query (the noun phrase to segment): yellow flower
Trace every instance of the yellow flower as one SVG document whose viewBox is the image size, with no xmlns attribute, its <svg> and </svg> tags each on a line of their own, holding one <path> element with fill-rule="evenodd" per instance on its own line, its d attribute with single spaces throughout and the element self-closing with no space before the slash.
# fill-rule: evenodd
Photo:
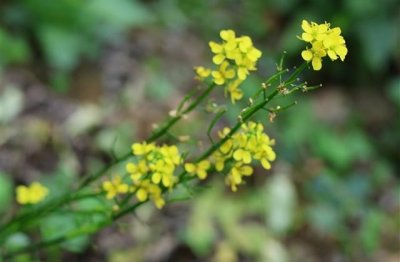
<svg viewBox="0 0 400 262">
<path fill-rule="evenodd" d="M 200 179 L 204 180 L 207 176 L 207 171 L 210 167 L 210 162 L 207 160 L 203 160 L 196 164 L 190 163 L 186 163 L 185 166 L 184 165 L 186 171 L 190 174 L 197 175 Z"/>
<path fill-rule="evenodd" d="M 137 156 L 146 154 L 150 152 L 155 147 L 154 143 L 148 144 L 145 142 L 141 143 L 134 143 L 132 146 L 132 150 L 134 155 L 138 155 Z"/>
<path fill-rule="evenodd" d="M 232 167 L 226 179 L 226 183 L 230 185 L 233 192 L 236 192 L 237 190 L 237 185 L 240 185 L 243 181 L 242 177 L 245 176 L 249 176 L 253 173 L 253 169 L 251 166 L 245 165 L 240 164 L 242 163 L 238 163 L 233 167 Z"/>
<path fill-rule="evenodd" d="M 246 164 L 251 163 L 252 157 L 251 159 L 251 154 L 250 152 L 245 150 L 241 148 L 238 148 L 233 154 L 233 158 L 237 161 L 241 161 Z"/>
<path fill-rule="evenodd" d="M 226 88 L 226 92 L 229 93 L 231 100 L 231 101 L 234 105 L 234 103 L 239 100 L 243 97 L 243 93 L 239 88 L 240 83 L 241 85 L 242 80 L 238 79 L 236 79 L 236 80 L 228 84 Z"/>
<path fill-rule="evenodd" d="M 312 63 L 313 69 L 317 71 L 321 69 L 322 67 L 322 59 L 325 55 L 326 57 L 326 51 L 322 43 L 323 42 L 316 42 L 312 44 L 312 48 L 307 50 L 302 51 L 301 55 L 306 62 L 312 61 Z"/>
<path fill-rule="evenodd" d="M 236 37 L 236 33 L 232 30 L 221 30 L 220 35 L 222 42 L 218 43 L 210 40 L 209 44 L 211 51 L 214 55 L 212 59 L 214 64 L 219 68 L 211 71 L 211 75 L 215 84 L 220 85 L 226 85 L 225 92 L 225 96 L 229 93 L 232 103 L 243 98 L 243 92 L 239 89 L 239 85 L 247 78 L 251 71 L 256 71 L 256 63 L 263 53 L 255 47 L 250 37 L 246 36 Z M 201 80 L 209 76 L 208 70 L 203 67 L 196 68 L 197 78 Z"/>
<path fill-rule="evenodd" d="M 303 20 L 302 25 L 304 32 L 300 39 L 311 44 L 311 48 L 308 48 L 301 53 L 302 57 L 305 61 L 309 62 L 311 61 L 313 69 L 317 71 L 322 68 L 322 58 L 328 55 L 331 60 L 335 60 L 339 57 L 343 62 L 348 51 L 344 39 L 341 35 L 341 29 L 337 27 L 331 29 L 329 23 L 317 24 L 314 22 L 309 23 L 308 21 Z"/>
<path fill-rule="evenodd" d="M 212 156 L 213 161 L 214 159 L 215 169 L 218 171 L 222 171 L 224 169 L 225 163 L 225 161 L 230 157 L 228 157 L 222 153 L 218 151 L 216 151 Z"/>
<path fill-rule="evenodd" d="M 324 47 L 327 49 L 327 53 L 331 60 L 336 60 L 338 55 L 343 62 L 348 51 L 345 45 L 345 41 L 343 37 L 341 36 L 341 32 L 340 28 L 337 27 L 332 29 L 328 35 L 324 38 L 323 43 Z"/>
<path fill-rule="evenodd" d="M 48 195 L 49 191 L 46 187 L 37 182 L 33 182 L 31 185 L 27 186 L 18 186 L 16 189 L 16 199 L 18 203 L 22 205 L 29 204 L 35 204 L 40 202 Z"/>
<path fill-rule="evenodd" d="M 325 23 L 323 24 L 319 24 L 319 25 L 314 22 L 309 23 L 308 21 L 304 20 L 303 19 L 301 27 L 304 31 L 304 33 L 302 33 L 301 39 L 307 42 L 319 41 L 323 40 L 326 36 L 327 32 L 329 28 L 329 24 Z"/>
<path fill-rule="evenodd" d="M 104 181 L 102 185 L 103 189 L 106 193 L 106 197 L 107 199 L 111 199 L 115 197 L 118 194 L 123 194 L 128 192 L 129 187 L 127 184 L 123 183 L 121 178 L 120 176 L 116 176 L 110 181 Z"/>
<path fill-rule="evenodd" d="M 127 163 L 126 168 L 127 172 L 131 174 L 131 178 L 133 182 L 137 182 L 147 176 L 149 176 L 150 180 L 153 184 L 158 184 L 162 183 L 163 186 L 168 187 L 172 187 L 176 180 L 174 173 L 176 167 L 181 164 L 181 157 L 178 149 L 175 145 L 170 146 L 166 145 L 160 146 L 156 146 L 154 143 L 150 144 L 142 143 L 136 143 L 132 145 L 134 153 L 137 157 L 137 163 Z"/>
<path fill-rule="evenodd" d="M 126 166 L 126 171 L 131 174 L 131 178 L 135 181 L 146 175 L 149 169 L 145 160 L 141 160 L 136 164 L 132 163 L 128 163 Z"/>
<path fill-rule="evenodd" d="M 242 184 L 243 180 L 242 176 L 248 176 L 253 173 L 253 169 L 248 165 L 254 160 L 259 161 L 266 170 L 271 168 L 271 162 L 275 160 L 276 155 L 272 148 L 274 144 L 274 140 L 271 140 L 263 131 L 264 129 L 262 123 L 250 122 L 242 124 L 239 131 L 226 141 L 212 156 L 213 162 L 217 171 L 223 171 L 225 167 L 226 162 L 233 164 L 228 166 L 232 166 L 226 179 L 226 183 L 230 185 L 232 190 L 236 191 L 238 185 Z M 223 131 L 218 133 L 220 138 L 224 138 L 229 134 L 230 129 L 226 127 Z"/>
<path fill-rule="evenodd" d="M 154 203 L 158 209 L 160 209 L 165 205 L 165 201 L 162 197 L 162 191 L 160 187 L 156 185 L 151 183 L 152 182 L 148 180 L 139 181 L 133 189 L 136 190 L 136 196 L 138 200 L 138 201 L 143 202 L 150 198 Z"/>
<path fill-rule="evenodd" d="M 207 68 L 200 66 L 199 67 L 195 67 L 195 71 L 197 76 L 196 79 L 201 80 L 205 79 L 206 78 L 211 74 L 211 70 Z"/>
<path fill-rule="evenodd" d="M 230 68 L 229 63 L 226 61 L 224 61 L 220 66 L 218 71 L 213 71 L 212 74 L 214 81 L 217 85 L 223 85 L 226 81 L 235 77 L 235 72 L 234 70 Z"/>
</svg>

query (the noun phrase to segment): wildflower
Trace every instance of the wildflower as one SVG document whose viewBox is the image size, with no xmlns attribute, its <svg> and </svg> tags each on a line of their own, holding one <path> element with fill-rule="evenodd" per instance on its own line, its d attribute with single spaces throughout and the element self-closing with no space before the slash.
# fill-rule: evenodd
<svg viewBox="0 0 400 262">
<path fill-rule="evenodd" d="M 214 79 L 214 82 L 218 85 L 223 85 L 226 81 L 235 77 L 235 72 L 234 70 L 229 68 L 229 63 L 226 61 L 224 61 L 220 66 L 218 70 L 212 72 L 212 75 Z"/>
<path fill-rule="evenodd" d="M 225 90 L 225 95 L 229 94 L 233 103 L 243 97 L 243 93 L 238 86 L 247 78 L 251 71 L 257 70 L 256 63 L 263 53 L 254 46 L 250 37 L 244 36 L 237 37 L 235 32 L 232 30 L 221 30 L 220 35 L 222 42 L 218 43 L 210 40 L 209 44 L 211 51 L 214 55 L 212 59 L 217 68 L 216 70 L 211 71 L 211 75 L 215 84 L 220 85 L 226 85 Z M 202 67 L 196 68 L 197 78 L 201 80 L 209 75 L 207 70 Z"/>
<path fill-rule="evenodd" d="M 197 76 L 196 75 L 196 79 L 201 80 L 205 79 L 206 78 L 211 74 L 211 70 L 207 68 L 200 66 L 194 68 Z"/>
<path fill-rule="evenodd" d="M 312 44 L 312 48 L 311 49 L 303 50 L 301 54 L 304 60 L 308 62 L 311 61 L 312 61 L 312 63 L 313 69 L 317 71 L 321 69 L 322 67 L 322 59 L 325 55 L 326 57 L 326 52 L 322 42 L 316 42 Z"/>
<path fill-rule="evenodd" d="M 126 166 L 126 171 L 131 174 L 131 178 L 135 181 L 140 179 L 143 175 L 147 173 L 149 169 L 145 160 L 141 160 L 136 164 L 132 163 L 128 163 Z"/>
<path fill-rule="evenodd" d="M 233 192 L 236 192 L 237 190 L 237 185 L 239 185 L 241 184 L 243 180 L 242 177 L 245 176 L 250 176 L 253 172 L 253 171 L 252 167 L 247 165 L 242 165 L 239 161 L 230 171 L 230 172 L 226 178 L 226 183 L 230 185 Z"/>
<path fill-rule="evenodd" d="M 231 101 L 233 104 L 237 101 L 241 99 L 243 97 L 243 93 L 239 88 L 240 83 L 241 85 L 242 80 L 238 79 L 236 79 L 236 80 L 232 82 L 227 85 L 226 92 L 229 93 L 231 100 Z"/>
<path fill-rule="evenodd" d="M 320 41 L 324 39 L 325 38 L 328 31 L 330 25 L 326 23 L 322 24 L 317 24 L 314 22 L 309 23 L 308 21 L 304 20 L 303 19 L 301 27 L 304 31 L 304 33 L 302 33 L 301 39 L 306 42 L 310 42 L 311 43 L 315 41 Z"/>
<path fill-rule="evenodd" d="M 182 160 L 178 148 L 174 145 L 169 146 L 167 145 L 158 146 L 153 143 L 150 144 L 144 143 L 136 143 L 132 145 L 133 153 L 136 157 L 136 162 L 130 162 L 126 164 L 126 170 L 130 175 L 133 185 L 132 190 L 136 191 L 136 196 L 138 200 L 142 202 L 151 199 L 159 209 L 166 203 L 162 197 L 162 192 L 165 187 L 171 188 L 177 180 L 176 176 L 174 174 L 176 167 L 181 164 Z"/>
<path fill-rule="evenodd" d="M 116 195 L 121 194 L 127 193 L 129 188 L 129 187 L 127 184 L 123 183 L 121 178 L 120 176 L 116 176 L 110 181 L 104 181 L 102 185 L 103 190 L 106 192 L 106 198 L 109 199 L 113 199 Z"/>
<path fill-rule="evenodd" d="M 304 20 L 302 22 L 302 28 L 304 31 L 300 39 L 306 42 L 311 44 L 311 48 L 306 48 L 306 50 L 303 50 L 301 54 L 303 59 L 308 62 L 311 62 L 313 69 L 317 71 L 322 68 L 322 58 L 328 55 L 331 60 L 335 60 L 339 57 L 343 62 L 348 51 L 344 39 L 341 35 L 341 30 L 339 27 L 331 28 L 329 23 L 317 24 L 314 22 L 309 23 L 308 21 Z"/>
<path fill-rule="evenodd" d="M 210 167 L 210 162 L 207 160 L 203 160 L 196 164 L 190 163 L 186 163 L 184 167 L 185 167 L 185 169 L 188 173 L 197 175 L 200 179 L 205 179 L 207 176 L 207 171 Z"/>
<path fill-rule="evenodd" d="M 18 203 L 22 205 L 29 204 L 35 204 L 40 202 L 48 195 L 49 191 L 46 187 L 42 185 L 38 182 L 33 182 L 32 184 L 28 186 L 24 186 L 22 185 L 17 187 L 16 190 L 16 199 Z"/>
<path fill-rule="evenodd" d="M 323 44 L 327 51 L 328 56 L 332 59 L 330 60 L 336 60 L 338 55 L 340 58 L 343 62 L 348 51 L 345 45 L 345 41 L 343 37 L 341 36 L 341 32 L 340 28 L 337 27 L 332 29 L 328 35 L 324 38 L 323 43 Z"/>
<path fill-rule="evenodd" d="M 165 200 L 162 197 L 162 191 L 158 185 L 153 184 L 150 180 L 146 179 L 136 183 L 136 184 L 133 188 L 134 191 L 136 191 L 136 198 L 141 202 L 147 201 L 149 199 L 153 200 L 153 201 L 157 208 L 161 209 L 165 204 Z"/>
<path fill-rule="evenodd" d="M 145 142 L 141 143 L 134 143 L 132 146 L 132 150 L 134 155 L 142 155 L 146 154 L 152 150 L 155 146 L 154 143 L 148 144 Z"/>
<path fill-rule="evenodd" d="M 264 133 L 262 124 L 254 122 L 247 123 L 243 123 L 239 131 L 230 137 L 212 156 L 213 162 L 217 171 L 223 171 L 226 166 L 230 169 L 226 178 L 226 183 L 230 185 L 233 191 L 237 191 L 237 186 L 243 183 L 243 176 L 248 176 L 252 174 L 253 170 L 250 165 L 254 161 L 259 161 L 266 170 L 271 168 L 271 162 L 275 160 L 276 155 L 272 148 L 274 141 L 269 138 L 269 136 Z M 219 134 L 220 138 L 225 138 L 230 132 L 230 128 L 226 128 L 221 132 Z"/>
</svg>

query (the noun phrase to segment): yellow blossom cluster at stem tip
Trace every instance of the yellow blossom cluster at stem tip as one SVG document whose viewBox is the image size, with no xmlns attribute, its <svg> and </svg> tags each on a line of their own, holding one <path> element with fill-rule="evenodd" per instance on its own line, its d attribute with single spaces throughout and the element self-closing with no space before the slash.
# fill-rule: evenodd
<svg viewBox="0 0 400 262">
<path fill-rule="evenodd" d="M 28 186 L 24 186 L 22 185 L 17 187 L 16 190 L 16 199 L 18 203 L 22 205 L 29 204 L 35 204 L 40 202 L 47 196 L 49 192 L 48 188 L 42 185 L 38 182 L 34 182 Z"/>
<path fill-rule="evenodd" d="M 202 80 L 212 75 L 213 82 L 218 85 L 225 85 L 225 93 L 230 95 L 232 103 L 242 98 L 243 94 L 239 87 L 240 84 L 246 79 L 250 72 L 256 70 L 256 62 L 262 55 L 261 51 L 254 47 L 251 38 L 247 36 L 236 37 L 236 33 L 232 30 L 221 30 L 220 35 L 222 42 L 218 43 L 211 41 L 209 43 L 210 49 L 214 55 L 212 59 L 217 68 L 213 70 L 203 67 L 196 67 L 195 70 L 197 75 L 197 79 Z"/>
<path fill-rule="evenodd" d="M 231 187 L 232 191 L 236 191 L 238 186 L 244 182 L 243 177 L 252 175 L 253 169 L 250 165 L 254 159 L 255 160 L 259 161 L 263 167 L 267 170 L 271 168 L 270 162 L 275 161 L 276 155 L 272 148 L 275 142 L 269 136 L 263 132 L 263 127 L 262 123 L 250 122 L 248 123 L 243 123 L 239 132 L 236 133 L 223 144 L 212 156 L 215 167 L 217 171 L 223 171 L 227 167 L 229 171 L 225 181 Z M 230 133 L 230 128 L 224 128 L 219 134 L 220 138 L 223 138 Z"/>
<path fill-rule="evenodd" d="M 322 58 L 328 55 L 331 60 L 334 61 L 339 57 L 341 61 L 343 61 L 348 51 L 343 36 L 341 36 L 341 30 L 339 27 L 331 28 L 329 23 L 318 24 L 314 22 L 309 22 L 303 19 L 301 27 L 304 31 L 299 38 L 304 41 L 311 44 L 311 47 L 306 48 L 306 50 L 303 50 L 301 54 L 303 59 L 308 62 L 311 61 L 313 69 L 319 71 L 322 67 Z"/>
</svg>

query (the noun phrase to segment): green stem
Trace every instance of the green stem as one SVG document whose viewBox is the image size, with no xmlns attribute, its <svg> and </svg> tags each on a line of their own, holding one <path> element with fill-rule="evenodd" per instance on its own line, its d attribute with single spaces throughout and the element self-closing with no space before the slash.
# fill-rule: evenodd
<svg viewBox="0 0 400 262">
<path fill-rule="evenodd" d="M 52 239 L 35 243 L 26 247 L 17 250 L 11 251 L 3 255 L 3 259 L 8 259 L 17 255 L 25 253 L 34 252 L 40 249 L 56 245 L 83 235 L 88 235 L 96 232 L 99 230 L 112 224 L 119 219 L 129 213 L 130 213 L 140 206 L 148 201 L 143 202 L 138 202 L 123 209 L 117 212 L 108 220 L 103 221 L 100 223 L 93 225 L 86 226 L 72 231 L 62 236 Z"/>
</svg>

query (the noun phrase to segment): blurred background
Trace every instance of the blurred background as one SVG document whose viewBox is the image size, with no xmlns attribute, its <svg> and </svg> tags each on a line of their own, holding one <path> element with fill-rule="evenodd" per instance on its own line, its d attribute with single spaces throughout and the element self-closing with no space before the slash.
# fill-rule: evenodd
<svg viewBox="0 0 400 262">
<path fill-rule="evenodd" d="M 147 138 L 154 123 L 160 123 L 196 83 L 193 79 L 193 66 L 210 65 L 211 57 L 207 41 L 217 40 L 220 29 L 233 29 L 240 35 L 249 35 L 263 54 L 258 71 L 244 83 L 243 88 L 249 95 L 273 72 L 283 51 L 287 51 L 286 65 L 290 67 L 301 64 L 300 52 L 306 46 L 295 37 L 300 34 L 302 18 L 320 23 L 326 21 L 341 27 L 350 52 L 345 61 L 332 63 L 326 59 L 320 72 L 307 71 L 302 77 L 312 84 L 323 83 L 323 88 L 291 98 L 299 104 L 277 115 L 273 123 L 268 121 L 268 116 L 260 114 L 268 133 L 276 139 L 277 160 L 269 173 L 257 168 L 256 174 L 234 195 L 223 185 L 221 177 L 209 178 L 192 200 L 168 204 L 161 212 L 150 205 L 142 206 L 135 216 L 131 215 L 94 236 L 77 238 L 43 254 L 50 261 L 258 261 L 400 261 L 400 73 L 400 8 L 397 0 L 306 0 L 201 0 L 86 0 L 1 0 L 0 5 L 0 217 L 5 217 L 16 209 L 13 190 L 15 185 L 40 180 L 55 191 L 69 188 L 79 177 L 98 169 L 114 157 L 127 152 L 129 143 Z M 211 119 L 202 109 L 172 130 L 175 135 L 191 135 L 204 141 L 200 148 L 208 146 L 203 131 Z M 77 220 L 71 215 L 45 218 L 38 232 L 45 240 L 73 227 Z M 8 239 L 7 246 L 25 245 L 31 239 L 23 233 L 19 233 Z M 232 107 L 216 129 L 234 122 L 241 106 Z M 289 102 L 281 100 L 275 105 L 284 105 Z M 97 205 L 89 200 L 86 205 Z M 199 146 L 196 140 L 191 147 Z"/>
</svg>

